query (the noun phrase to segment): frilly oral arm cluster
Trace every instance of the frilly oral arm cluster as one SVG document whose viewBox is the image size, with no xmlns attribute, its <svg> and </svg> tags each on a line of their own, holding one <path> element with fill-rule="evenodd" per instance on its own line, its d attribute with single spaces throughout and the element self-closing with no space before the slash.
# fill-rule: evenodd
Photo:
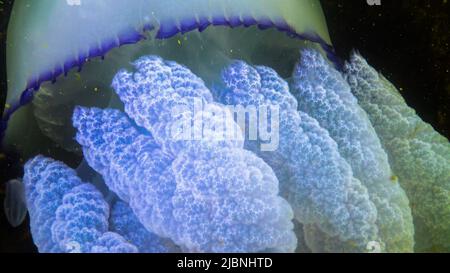
<svg viewBox="0 0 450 273">
<path fill-rule="evenodd" d="M 25 164 L 24 182 L 31 222 L 31 231 L 33 235 L 33 239 L 40 252 L 51 252 L 55 253 L 66 252 L 79 252 L 83 253 L 100 252 L 137 252 L 137 248 L 129 243 L 119 235 L 108 231 L 109 206 L 104 200 L 102 194 L 92 185 L 81 181 L 74 170 L 62 163 L 42 156 L 37 156 Z"/>
<path fill-rule="evenodd" d="M 350 61 L 345 67 L 345 75 L 353 93 L 361 106 L 367 113 L 389 157 L 395 176 L 399 178 L 399 183 L 405 190 L 409 198 L 415 225 L 416 237 L 416 251 L 422 252 L 435 251 L 450 251 L 450 145 L 449 141 L 439 134 L 428 124 L 423 121 L 406 103 L 398 91 L 391 83 L 368 64 L 359 54 L 354 53 Z"/>
<path fill-rule="evenodd" d="M 206 111 L 194 112 L 193 98 L 207 103 L 212 101 L 212 95 L 201 80 L 184 67 L 172 62 L 165 61 L 158 57 L 150 56 L 141 58 L 134 63 L 136 72 L 121 71 L 117 74 L 112 85 L 125 105 L 127 115 L 115 110 L 77 108 L 73 117 L 74 125 L 78 131 L 76 139 L 82 145 L 85 156 L 90 166 L 103 175 L 107 185 L 128 203 L 146 229 L 162 237 L 170 239 L 184 250 L 191 252 L 250 252 L 267 251 L 288 252 L 296 250 L 296 242 L 292 221 L 293 213 L 288 203 L 278 195 L 278 180 L 270 167 L 254 154 L 243 149 L 243 140 L 217 140 L 213 134 L 199 140 L 173 139 L 171 128 L 183 118 L 194 123 L 198 119 L 214 124 L 221 121 L 207 115 Z M 219 110 L 224 107 L 215 103 L 214 107 Z"/>
<path fill-rule="evenodd" d="M 348 84 L 340 72 L 333 68 L 318 51 L 311 50 L 303 50 L 300 61 L 294 70 L 292 90 L 299 102 L 299 109 L 306 112 L 317 120 L 322 127 L 326 129 L 338 145 L 340 154 L 345 158 L 352 168 L 354 175 L 367 188 L 371 201 L 375 204 L 377 211 L 377 223 L 380 237 L 388 252 L 412 252 L 414 244 L 414 230 L 411 213 L 407 196 L 397 181 L 389 165 L 387 156 L 369 119 L 352 94 Z"/>
<path fill-rule="evenodd" d="M 374 204 L 370 200 L 366 188 L 354 177 L 350 167 L 340 155 L 335 142 L 316 120 L 304 113 L 297 111 L 297 101 L 289 92 L 289 85 L 275 71 L 267 67 L 251 66 L 241 61 L 236 61 L 223 71 L 222 76 L 224 84 L 217 92 L 224 103 L 232 105 L 241 105 L 245 107 L 267 107 L 278 106 L 280 110 L 280 139 L 279 148 L 272 152 L 261 152 L 259 146 L 247 141 L 246 146 L 256 152 L 274 169 L 280 181 L 281 193 L 293 207 L 296 219 L 306 227 L 313 229 L 320 229 L 322 233 L 333 239 L 333 244 L 319 246 L 313 242 L 319 240 L 309 232 L 310 238 L 305 238 L 312 251 L 364 251 L 368 242 L 377 239 L 377 229 L 375 225 L 376 211 Z"/>
</svg>

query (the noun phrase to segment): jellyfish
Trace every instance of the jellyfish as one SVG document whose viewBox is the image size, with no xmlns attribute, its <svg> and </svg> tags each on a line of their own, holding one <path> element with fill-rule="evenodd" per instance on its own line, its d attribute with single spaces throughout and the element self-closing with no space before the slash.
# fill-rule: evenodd
<svg viewBox="0 0 450 273">
<path fill-rule="evenodd" d="M 24 186 L 21 180 L 17 179 L 13 179 L 6 183 L 6 196 L 4 202 L 4 207 L 5 215 L 9 223 L 13 227 L 17 227 L 21 225 L 24 221 L 27 215 L 27 209 L 24 192 Z"/>
<path fill-rule="evenodd" d="M 110 85 L 112 78 L 119 68 L 131 68 L 130 62 L 144 55 L 156 55 L 185 64 L 208 84 L 212 84 L 222 68 L 232 59 L 242 59 L 250 63 L 264 64 L 274 68 L 283 76 L 289 77 L 293 65 L 298 58 L 298 49 L 302 47 L 317 47 L 332 59 L 333 49 L 319 0 L 223 0 L 219 1 L 203 0 L 140 0 L 129 2 L 118 0 L 81 1 L 76 3 L 64 0 L 17 0 L 14 5 L 8 29 L 7 56 L 8 89 L 6 110 L 2 119 L 3 145 L 20 151 L 25 160 L 39 153 L 52 153 L 59 148 L 81 155 L 80 147 L 74 140 L 75 131 L 70 120 L 75 105 L 121 108 L 122 104 L 111 90 Z"/>
<path fill-rule="evenodd" d="M 13 226 L 20 224 L 27 213 L 24 198 L 29 208 L 33 239 L 41 252 L 74 251 L 72 240 L 78 238 L 77 227 L 84 229 L 93 223 L 74 216 L 97 215 L 98 228 L 91 230 L 96 240 L 80 245 L 85 252 L 269 251 L 298 252 L 379 251 L 394 252 L 450 250 L 449 169 L 449 142 L 421 120 L 406 104 L 393 86 L 371 68 L 361 56 L 355 54 L 346 66 L 335 56 L 319 0 L 78 0 L 15 0 L 8 31 L 7 50 L 8 91 L 6 109 L 0 124 L 0 139 L 4 148 L 19 152 L 25 165 L 26 197 L 20 180 L 7 183 L 6 215 Z M 197 129 L 196 122 L 203 117 L 213 127 L 220 127 L 220 119 L 204 110 L 197 116 L 189 99 L 199 99 L 220 113 L 229 104 L 275 105 L 282 108 L 280 148 L 274 153 L 260 152 L 245 139 L 216 141 L 214 131 L 199 141 L 170 140 L 169 129 L 180 120 Z M 92 207 L 83 209 L 75 205 L 78 201 L 90 203 Z M 180 113 L 173 113 L 177 105 L 184 109 Z"/>
</svg>

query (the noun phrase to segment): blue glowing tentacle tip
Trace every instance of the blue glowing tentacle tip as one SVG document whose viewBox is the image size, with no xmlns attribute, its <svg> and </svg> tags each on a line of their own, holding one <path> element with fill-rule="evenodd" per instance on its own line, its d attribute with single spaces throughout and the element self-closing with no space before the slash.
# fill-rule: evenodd
<svg viewBox="0 0 450 273">
<path fill-rule="evenodd" d="M 119 234 L 108 234 L 109 223 L 108 225 L 109 207 L 102 195 L 92 184 L 84 183 L 77 177 L 76 172 L 61 162 L 41 156 L 37 156 L 26 163 L 25 168 L 24 182 L 27 202 L 30 214 L 32 237 L 40 252 L 78 252 L 87 253 L 101 251 L 97 248 L 102 246 L 102 252 L 137 252 L 136 248 L 125 241 Z"/>
<path fill-rule="evenodd" d="M 61 204 L 65 194 L 75 187 L 81 184 L 81 180 L 77 178 L 75 172 L 60 162 L 41 156 L 37 156 L 26 163 L 25 168 L 25 174 L 23 180 L 24 181 L 27 204 L 29 209 L 31 230 L 35 244 L 41 252 L 56 252 L 61 251 L 58 243 L 52 239 L 52 224 L 56 219 L 56 211 Z"/>
</svg>

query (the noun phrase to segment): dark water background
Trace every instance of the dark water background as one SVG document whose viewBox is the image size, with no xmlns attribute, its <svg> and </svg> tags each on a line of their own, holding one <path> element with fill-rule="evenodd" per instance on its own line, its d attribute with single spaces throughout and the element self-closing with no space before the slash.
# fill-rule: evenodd
<svg viewBox="0 0 450 273">
<path fill-rule="evenodd" d="M 443 135 L 450 139 L 450 52 L 449 48 L 450 38 L 450 4 L 448 0 L 381 0 L 381 6 L 369 6 L 366 0 L 322 0 L 333 43 L 339 56 L 345 60 L 352 50 L 357 49 L 375 67 L 397 86 L 409 105 L 417 111 L 420 117 L 430 124 Z M 10 227 L 3 214 L 4 182 L 20 175 L 20 171 L 13 155 L 0 154 L 0 252 L 31 252 L 36 250 L 32 242 L 28 227 L 28 220 L 18 228 L 14 229 Z M 0 114 L 3 110 L 6 94 L 6 54 L 5 49 L 6 31 L 9 14 L 13 0 L 0 0 Z"/>
</svg>

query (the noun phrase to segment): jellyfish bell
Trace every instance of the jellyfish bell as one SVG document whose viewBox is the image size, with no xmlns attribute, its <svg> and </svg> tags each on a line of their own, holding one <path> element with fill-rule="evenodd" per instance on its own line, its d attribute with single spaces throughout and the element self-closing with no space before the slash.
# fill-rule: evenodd
<svg viewBox="0 0 450 273">
<path fill-rule="evenodd" d="M 132 68 L 130 63 L 142 55 L 156 55 L 179 62 L 187 66 L 209 84 L 220 75 L 220 70 L 225 67 L 230 59 L 241 59 L 253 64 L 263 64 L 274 68 L 282 75 L 289 77 L 301 47 L 321 47 L 324 53 L 332 54 L 331 42 L 319 0 L 223 0 L 219 1 L 203 0 L 137 0 L 133 1 L 111 0 L 81 1 L 53 0 L 15 0 L 8 29 L 7 46 L 7 66 L 8 86 L 7 103 L 10 107 L 3 116 L 3 129 L 7 129 L 2 143 L 20 151 L 25 159 L 42 151 L 43 146 L 50 154 L 61 148 L 71 152 L 80 153 L 78 146 L 73 140 L 74 132 L 70 121 L 74 105 L 121 108 L 121 104 L 110 90 L 110 83 L 115 73 L 121 68 Z"/>
</svg>

